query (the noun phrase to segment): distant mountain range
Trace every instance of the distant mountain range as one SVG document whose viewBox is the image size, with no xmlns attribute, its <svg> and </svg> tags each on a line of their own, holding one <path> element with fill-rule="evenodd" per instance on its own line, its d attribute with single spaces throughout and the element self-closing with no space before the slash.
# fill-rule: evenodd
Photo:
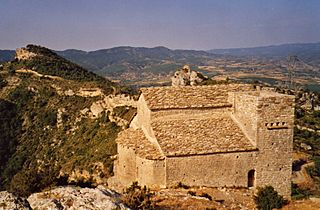
<svg viewBox="0 0 320 210">
<path fill-rule="evenodd" d="M 157 75 L 167 75 L 173 72 L 179 67 L 185 64 L 193 66 L 210 65 L 209 62 L 218 58 L 235 57 L 260 57 L 284 59 L 289 55 L 296 55 L 301 59 L 313 65 L 320 65 L 320 42 L 318 43 L 296 44 L 285 44 L 281 45 L 247 48 L 215 49 L 207 51 L 185 50 L 173 50 L 163 47 L 146 48 L 142 47 L 118 47 L 87 52 L 82 50 L 70 49 L 62 51 L 56 51 L 57 54 L 87 69 L 100 75 L 123 80 L 138 80 L 147 75 L 154 77 Z M 0 50 L 0 63 L 14 58 L 14 51 L 8 50 Z"/>
<path fill-rule="evenodd" d="M 240 56 L 246 56 L 269 57 L 286 57 L 289 55 L 295 55 L 307 61 L 312 61 L 317 60 L 318 63 L 320 63 L 320 42 L 316 43 L 306 43 L 302 44 L 298 43 L 292 44 L 287 44 L 267 46 L 247 48 L 239 48 L 221 49 L 217 49 L 209 50 L 208 52 L 221 55 Z"/>
<path fill-rule="evenodd" d="M 13 59 L 15 54 L 15 50 L 0 50 L 0 63 L 9 61 Z"/>
</svg>

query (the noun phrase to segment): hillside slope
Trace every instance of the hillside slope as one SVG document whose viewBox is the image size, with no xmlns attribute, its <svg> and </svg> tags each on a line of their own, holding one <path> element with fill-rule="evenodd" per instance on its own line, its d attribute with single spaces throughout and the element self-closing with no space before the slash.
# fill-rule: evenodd
<svg viewBox="0 0 320 210">
<path fill-rule="evenodd" d="M 120 130 L 128 124 L 135 112 L 130 97 L 121 94 L 122 89 L 109 81 L 90 72 L 60 57 L 50 50 L 39 46 L 28 46 L 17 52 L 15 61 L 5 63 L 0 73 L 0 132 L 0 190 L 8 190 L 17 194 L 25 196 L 50 186 L 69 183 L 73 183 L 81 185 L 88 185 L 105 183 L 106 179 L 112 174 L 112 155 L 116 154 L 116 146 L 114 140 Z M 112 101 L 122 101 L 119 106 Z"/>
</svg>

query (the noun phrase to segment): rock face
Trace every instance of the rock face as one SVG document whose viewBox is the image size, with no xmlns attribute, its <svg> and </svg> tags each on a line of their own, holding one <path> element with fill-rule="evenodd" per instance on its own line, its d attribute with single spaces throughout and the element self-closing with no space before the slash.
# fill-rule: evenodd
<svg viewBox="0 0 320 210">
<path fill-rule="evenodd" d="M 97 210 L 114 209 L 130 209 L 120 202 L 119 194 L 100 185 L 96 188 L 83 188 L 67 186 L 68 187 L 59 187 L 50 191 L 42 192 L 33 194 L 27 199 L 15 196 L 8 192 L 4 191 L 0 192 L 0 210 L 21 210 L 44 209 L 56 210 L 69 209 L 93 209 Z"/>
<path fill-rule="evenodd" d="M 69 209 L 93 209 L 97 210 L 114 209 L 128 209 L 123 204 L 119 202 L 119 195 L 113 191 L 107 189 L 102 186 L 98 186 L 98 187 L 94 189 L 88 188 L 83 188 L 73 187 L 67 186 L 69 187 L 60 187 L 50 191 L 32 194 L 28 199 L 29 202 L 32 209 L 48 209 L 52 210 Z"/>
<path fill-rule="evenodd" d="M 23 198 L 15 196 L 9 192 L 3 191 L 1 192 L 0 193 L 0 209 L 3 210 L 14 210 L 12 209 L 19 210 L 31 210 L 31 208 L 27 200 Z"/>
<path fill-rule="evenodd" d="M 191 85 L 193 86 L 198 84 L 207 79 L 207 78 L 200 73 L 195 71 L 191 71 L 189 66 L 187 65 L 186 65 L 180 70 L 176 71 L 173 77 L 171 78 L 172 82 L 172 86 L 184 86 Z"/>
</svg>

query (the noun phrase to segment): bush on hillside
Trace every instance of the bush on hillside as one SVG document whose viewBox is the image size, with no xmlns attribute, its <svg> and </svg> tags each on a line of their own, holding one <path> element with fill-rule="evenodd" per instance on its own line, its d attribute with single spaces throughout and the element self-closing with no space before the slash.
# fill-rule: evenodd
<svg viewBox="0 0 320 210">
<path fill-rule="evenodd" d="M 1 77 L 1 74 L 0 77 L 0 89 L 6 86 L 7 85 L 7 81 Z"/>
<path fill-rule="evenodd" d="M 297 184 L 293 184 L 292 182 L 291 189 L 291 193 L 292 199 L 297 200 L 302 199 L 309 198 L 310 195 L 312 195 L 312 191 L 311 191 L 308 189 L 304 189 L 300 188 Z"/>
<path fill-rule="evenodd" d="M 126 189 L 122 197 L 122 200 L 125 205 L 134 210 L 141 210 L 139 209 L 145 210 L 154 209 L 154 204 L 152 200 L 153 193 L 150 193 L 150 190 L 145 186 L 143 187 L 139 186 L 138 182 L 133 182 L 131 186 Z"/>
<path fill-rule="evenodd" d="M 277 209 L 280 208 L 286 204 L 288 202 L 282 197 L 284 196 L 279 195 L 277 191 L 271 186 L 265 186 L 267 187 L 260 188 L 258 191 L 257 196 L 255 196 L 255 202 L 259 210 L 271 210 L 275 208 Z"/>
</svg>

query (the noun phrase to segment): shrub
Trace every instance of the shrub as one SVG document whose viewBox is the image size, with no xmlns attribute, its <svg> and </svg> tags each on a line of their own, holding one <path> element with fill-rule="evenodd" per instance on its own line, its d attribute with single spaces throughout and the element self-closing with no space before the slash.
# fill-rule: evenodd
<svg viewBox="0 0 320 210">
<path fill-rule="evenodd" d="M 181 182 L 179 182 L 175 188 L 179 188 L 188 189 L 190 188 L 188 185 L 184 184 Z"/>
<path fill-rule="evenodd" d="M 212 201 L 212 196 L 211 196 L 207 193 L 202 193 L 202 194 L 198 196 L 203 197 L 208 199 L 208 200 Z"/>
<path fill-rule="evenodd" d="M 316 176 L 320 176 L 320 156 L 314 156 L 313 159 L 315 165 L 314 166 L 315 170 L 315 174 Z"/>
<path fill-rule="evenodd" d="M 292 182 L 291 189 L 291 193 L 292 199 L 296 200 L 308 198 L 308 197 L 313 194 L 312 193 L 311 191 L 307 189 L 304 189 L 300 188 L 297 184 L 293 184 Z"/>
<path fill-rule="evenodd" d="M 314 166 L 310 166 L 306 167 L 306 170 L 309 176 L 313 178 L 317 178 L 320 177 L 320 156 L 315 156 L 312 158 L 314 162 Z"/>
<path fill-rule="evenodd" d="M 130 208 L 134 210 L 140 209 L 144 210 L 149 209 L 154 209 L 154 204 L 152 200 L 151 199 L 154 194 L 150 193 L 150 191 L 146 186 L 142 187 L 138 185 L 138 182 L 133 182 L 131 186 L 126 189 L 122 197 L 122 202 Z"/>
<path fill-rule="evenodd" d="M 192 191 L 188 191 L 188 194 L 192 196 L 196 196 L 196 192 Z"/>
<path fill-rule="evenodd" d="M 288 202 L 280 195 L 279 195 L 277 191 L 276 192 L 272 186 L 267 186 L 259 189 L 258 190 L 257 196 L 255 196 L 255 202 L 259 210 L 271 210 L 275 208 L 280 208 Z"/>
<path fill-rule="evenodd" d="M 1 74 L 0 77 L 0 89 L 6 86 L 7 85 L 7 81 L 1 77 Z"/>
</svg>

